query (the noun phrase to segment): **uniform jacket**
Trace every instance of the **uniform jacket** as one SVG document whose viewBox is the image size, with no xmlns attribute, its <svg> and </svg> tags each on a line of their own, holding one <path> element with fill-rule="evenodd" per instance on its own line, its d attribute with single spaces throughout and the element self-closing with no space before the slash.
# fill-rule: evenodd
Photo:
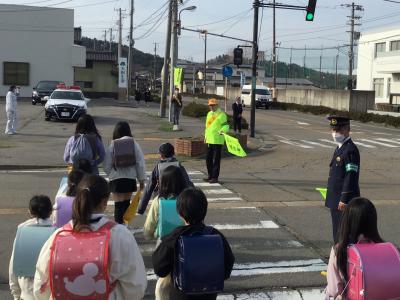
<svg viewBox="0 0 400 300">
<path fill-rule="evenodd" d="M 143 260 L 138 246 L 135 239 L 130 231 L 123 225 L 117 224 L 110 231 L 111 235 L 109 245 L 109 257 L 110 283 L 116 283 L 115 287 L 110 294 L 109 300 L 125 299 L 138 300 L 143 298 L 147 284 L 146 272 Z M 36 267 L 36 271 L 34 281 L 34 294 L 36 300 L 49 300 L 51 296 L 50 285 L 48 284 L 49 278 L 49 267 L 51 248 L 54 238 L 58 231 L 63 229 L 58 229 L 49 239 L 44 245 L 40 253 Z M 108 218 L 103 214 L 94 214 L 90 217 L 95 218 L 102 216 L 98 222 L 90 224 L 91 229 L 95 231 L 108 222 Z"/>
<path fill-rule="evenodd" d="M 158 165 L 165 162 L 174 162 L 179 161 L 174 157 L 169 158 L 164 160 L 160 160 L 155 166 L 152 172 L 151 177 L 146 185 L 145 191 L 143 194 L 139 204 L 137 212 L 140 214 L 144 213 L 153 193 L 154 192 L 158 190 L 159 176 L 159 172 Z M 194 186 L 192 182 L 190 180 L 186 170 L 180 163 L 179 165 L 181 170 L 186 180 L 188 186 Z"/>
<path fill-rule="evenodd" d="M 33 278 L 25 277 L 18 277 L 14 274 L 13 270 L 14 258 L 14 254 L 15 240 L 14 243 L 12 253 L 10 260 L 9 269 L 9 284 L 12 296 L 16 300 L 24 299 L 25 300 L 34 300 L 33 289 L 33 282 L 34 282 Z M 46 225 L 51 226 L 51 219 L 44 219 L 32 218 L 18 225 L 18 228 L 25 226 L 37 225 L 46 226 Z"/>
<path fill-rule="evenodd" d="M 360 160 L 360 155 L 357 147 L 351 139 L 347 139 L 341 147 L 337 147 L 335 151 L 330 164 L 330 168 L 325 206 L 332 209 L 337 209 L 339 202 L 342 202 L 346 204 L 355 197 L 360 196 L 359 182 Z"/>
<path fill-rule="evenodd" d="M 181 226 L 177 228 L 170 234 L 162 238 L 162 241 L 153 254 L 152 258 L 155 274 L 161 277 L 165 277 L 172 273 L 174 268 L 175 246 L 179 237 L 183 234 L 187 234 L 204 229 L 205 224 L 198 224 L 196 225 Z M 213 228 L 213 233 L 221 235 L 223 241 L 224 247 L 225 279 L 229 278 L 232 270 L 235 258 L 229 245 L 224 236 L 217 230 Z M 216 300 L 217 294 L 189 296 L 184 294 L 174 287 L 172 287 L 170 293 L 170 299 L 177 300 L 193 300 L 197 299 L 208 300 Z"/>
<path fill-rule="evenodd" d="M 235 102 L 232 105 L 233 116 L 236 117 L 237 117 L 242 114 L 243 111 L 242 104 Z"/>
<path fill-rule="evenodd" d="M 136 163 L 134 166 L 123 168 L 119 168 L 115 169 L 113 163 L 113 157 L 114 147 L 113 143 L 107 148 L 105 152 L 105 156 L 103 164 L 103 168 L 105 172 L 109 177 L 110 181 L 123 178 L 132 179 L 138 179 L 139 181 L 143 181 L 146 179 L 145 168 L 145 162 L 144 155 L 141 148 L 135 140 L 134 144 L 135 148 Z M 132 137 L 129 137 L 125 136 L 120 139 L 128 139 Z"/>
<path fill-rule="evenodd" d="M 13 111 L 13 112 L 17 110 L 17 96 L 14 92 L 10 91 L 8 91 L 8 93 L 6 95 L 6 112 L 10 112 Z"/>
<path fill-rule="evenodd" d="M 227 115 L 219 108 L 214 112 L 212 111 L 208 112 L 206 120 L 205 128 L 205 139 L 207 144 L 218 144 L 223 145 L 225 140 L 223 135 L 220 134 L 220 132 L 226 133 L 229 131 L 229 127 L 227 119 Z"/>
</svg>

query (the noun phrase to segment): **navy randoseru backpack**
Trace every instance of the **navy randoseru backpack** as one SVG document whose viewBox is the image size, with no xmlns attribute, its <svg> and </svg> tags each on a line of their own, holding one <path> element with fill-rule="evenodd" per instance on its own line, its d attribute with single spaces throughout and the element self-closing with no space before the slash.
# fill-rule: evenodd
<svg viewBox="0 0 400 300">
<path fill-rule="evenodd" d="M 218 234 L 212 234 L 212 227 L 205 227 L 203 231 L 180 236 L 177 242 L 176 251 L 175 266 L 173 276 L 175 286 L 184 293 L 189 295 L 212 294 L 223 291 L 224 285 L 224 276 L 225 272 L 224 257 L 224 249 L 222 237 Z"/>
</svg>

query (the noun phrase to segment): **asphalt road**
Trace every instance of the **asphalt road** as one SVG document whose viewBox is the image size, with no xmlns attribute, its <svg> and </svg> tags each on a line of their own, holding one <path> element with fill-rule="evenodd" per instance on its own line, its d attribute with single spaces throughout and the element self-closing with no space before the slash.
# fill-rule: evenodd
<svg viewBox="0 0 400 300">
<path fill-rule="evenodd" d="M 227 293 L 241 294 L 245 291 L 323 287 L 324 280 L 319 271 L 324 269 L 331 244 L 330 217 L 314 187 L 326 185 L 329 162 L 335 145 L 321 139 L 331 140 L 327 123 L 322 117 L 290 112 L 257 110 L 257 136 L 260 140 L 261 150 L 253 151 L 246 159 L 223 158 L 221 177 L 222 185 L 204 185 L 200 180 L 205 170 L 204 160 L 187 160 L 185 164 L 195 183 L 205 191 L 210 201 L 207 223 L 214 225 L 226 235 L 236 256 L 236 263 L 232 278 L 226 282 Z M 32 194 L 43 193 L 54 197 L 60 179 L 64 174 L 63 163 L 60 158 L 67 138 L 72 134 L 75 125 L 71 123 L 47 122 L 43 121 L 41 107 L 21 104 L 21 134 L 11 137 L 0 136 L 0 197 L 0 237 L 2 241 L 0 251 L 0 299 L 7 299 L 8 261 L 17 224 L 27 218 L 27 201 Z M 353 130 L 354 139 L 370 147 L 360 145 L 361 159 L 361 193 L 375 202 L 378 208 L 380 229 L 384 238 L 400 245 L 399 208 L 399 164 L 397 160 L 400 143 L 397 130 L 378 126 L 354 123 Z M 90 108 L 107 144 L 111 136 L 113 126 L 117 120 L 128 120 L 134 127 L 135 134 L 148 157 L 148 171 L 152 166 L 152 157 L 160 143 L 178 136 L 193 135 L 202 131 L 202 122 L 191 119 L 182 119 L 184 131 L 179 133 L 160 131 L 160 121 L 145 112 L 156 112 L 156 107 L 138 109 L 124 104 L 113 106 L 103 102 L 92 102 Z M 152 298 L 154 283 L 150 258 L 155 242 L 143 240 L 140 230 L 145 218 L 137 218 L 131 225 L 145 260 L 149 278 L 148 299 Z M 298 295 L 291 297 L 287 296 L 279 299 L 302 299 Z M 311 293 L 319 294 L 319 289 L 307 292 L 311 300 Z M 40 168 L 34 172 L 29 170 L 33 165 Z M 47 166 L 58 166 L 57 170 L 49 170 Z M 257 296 L 246 296 L 242 299 L 252 299 Z M 0 126 L 3 127 L 4 120 L 0 120 Z M 112 213 L 112 204 L 108 209 Z"/>
</svg>

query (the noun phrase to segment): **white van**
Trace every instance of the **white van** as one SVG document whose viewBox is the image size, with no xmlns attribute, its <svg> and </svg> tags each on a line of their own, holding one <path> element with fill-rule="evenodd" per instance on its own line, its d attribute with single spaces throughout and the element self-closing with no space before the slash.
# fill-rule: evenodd
<svg viewBox="0 0 400 300">
<path fill-rule="evenodd" d="M 256 85 L 256 93 L 255 98 L 256 108 L 263 107 L 266 109 L 268 109 L 272 102 L 272 96 L 268 88 L 268 87 L 260 85 Z M 244 106 L 251 106 L 251 92 L 252 86 L 250 85 L 244 85 L 241 92 L 241 99 Z"/>
</svg>

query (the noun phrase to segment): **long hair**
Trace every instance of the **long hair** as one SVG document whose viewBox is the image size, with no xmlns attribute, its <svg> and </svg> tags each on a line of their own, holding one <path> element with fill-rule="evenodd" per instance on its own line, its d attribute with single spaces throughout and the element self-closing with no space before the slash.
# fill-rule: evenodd
<svg viewBox="0 0 400 300">
<path fill-rule="evenodd" d="M 73 227 L 75 231 L 79 231 L 85 227 L 90 226 L 90 215 L 104 203 L 102 202 L 107 200 L 110 194 L 108 184 L 106 180 L 102 177 L 97 175 L 88 175 L 79 183 L 76 197 L 73 202 L 72 215 Z"/>
<path fill-rule="evenodd" d="M 95 124 L 94 120 L 92 116 L 88 114 L 85 114 L 80 117 L 79 118 L 77 122 L 75 131 L 75 135 L 82 134 L 96 134 L 101 140 L 101 136 L 98 131 Z"/>
<path fill-rule="evenodd" d="M 113 140 L 115 140 L 123 137 L 126 136 L 132 137 L 132 135 L 130 127 L 128 123 L 124 121 L 119 121 L 115 126 L 113 133 Z"/>
<path fill-rule="evenodd" d="M 353 199 L 352 199 L 345 209 L 342 219 L 339 231 L 339 240 L 336 247 L 337 259 L 337 265 L 341 273 L 347 281 L 347 249 L 348 245 L 357 243 L 360 235 L 361 235 L 375 243 L 384 242 L 378 232 L 377 223 L 377 213 L 375 207 L 371 201 L 365 198 L 358 197 Z"/>
<path fill-rule="evenodd" d="M 83 178 L 85 174 L 83 171 L 79 170 L 72 170 L 68 175 L 68 182 L 66 194 L 67 196 L 74 197 L 76 196 L 78 186 L 80 182 Z"/>
<path fill-rule="evenodd" d="M 187 188 L 187 184 L 180 167 L 170 165 L 163 172 L 160 181 L 159 198 L 178 197 L 181 192 L 186 188 Z"/>
</svg>

